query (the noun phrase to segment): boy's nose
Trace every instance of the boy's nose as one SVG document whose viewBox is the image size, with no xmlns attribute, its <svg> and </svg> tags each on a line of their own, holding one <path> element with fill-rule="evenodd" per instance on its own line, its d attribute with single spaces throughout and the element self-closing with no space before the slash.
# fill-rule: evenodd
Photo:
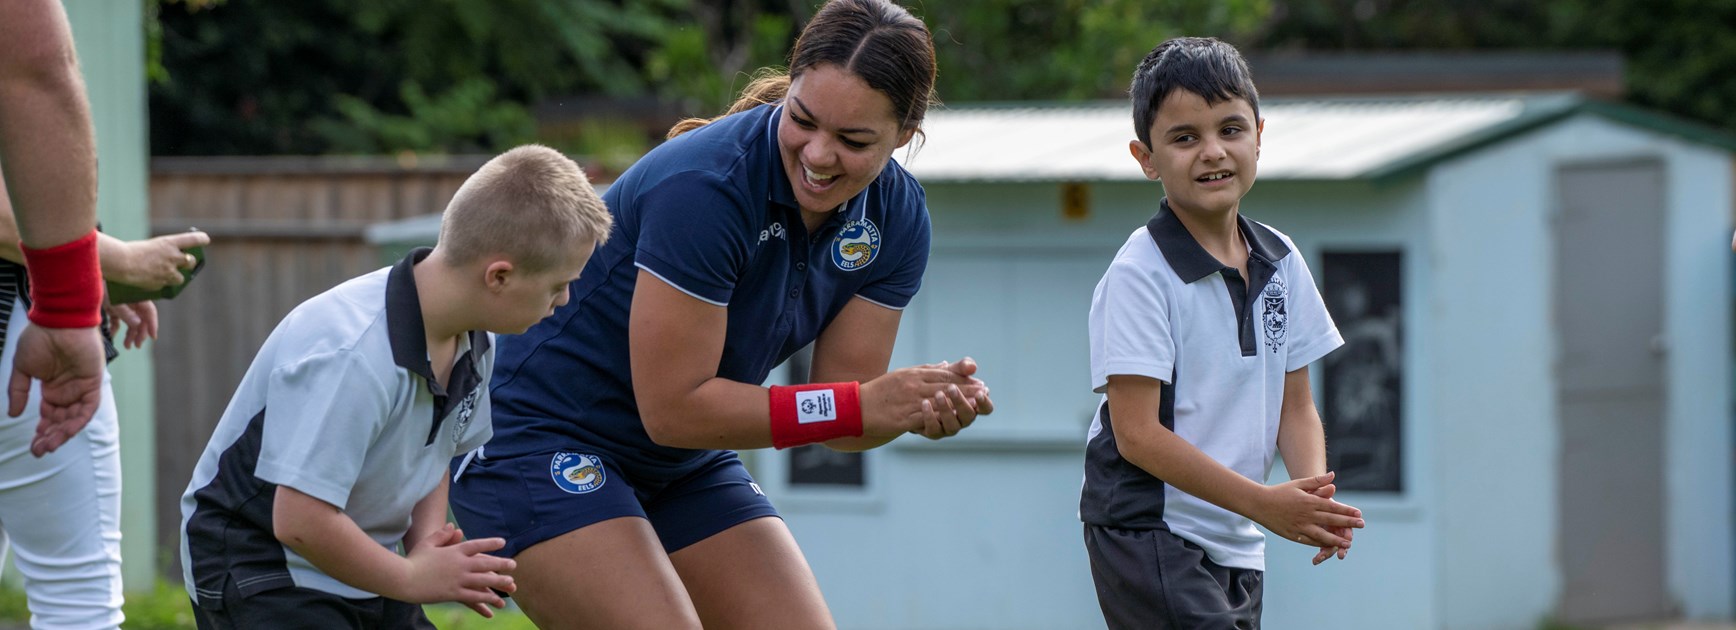
<svg viewBox="0 0 1736 630">
<path fill-rule="evenodd" d="M 1222 144 L 1208 139 L 1202 146 L 1201 155 L 1202 160 L 1207 161 L 1217 161 L 1226 157 L 1227 153 Z"/>
</svg>

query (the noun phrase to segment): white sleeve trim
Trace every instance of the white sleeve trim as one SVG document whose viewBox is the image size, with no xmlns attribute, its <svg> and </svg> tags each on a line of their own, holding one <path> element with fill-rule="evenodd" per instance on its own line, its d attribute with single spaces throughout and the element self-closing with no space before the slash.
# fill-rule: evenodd
<svg viewBox="0 0 1736 630">
<path fill-rule="evenodd" d="M 674 282 L 642 263 L 636 262 L 636 267 L 649 273 L 660 280 L 679 291 L 703 302 L 716 306 L 727 307 L 729 303 L 711 300 L 701 296 L 696 293 L 685 288 Z"/>
<path fill-rule="evenodd" d="M 866 297 L 860 294 L 855 294 L 854 297 L 865 301 L 880 307 L 895 311 L 900 311 L 905 310 L 905 307 L 895 307 Z"/>
</svg>

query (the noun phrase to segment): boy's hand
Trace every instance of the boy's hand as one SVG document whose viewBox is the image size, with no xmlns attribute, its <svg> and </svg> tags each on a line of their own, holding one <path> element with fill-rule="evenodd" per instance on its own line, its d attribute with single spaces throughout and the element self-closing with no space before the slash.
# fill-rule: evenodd
<svg viewBox="0 0 1736 630">
<path fill-rule="evenodd" d="M 1322 547 L 1312 560 L 1312 564 L 1316 566 L 1335 555 L 1342 561 L 1347 557 L 1349 545 L 1341 547 Z M 1342 528 L 1328 528 L 1329 532 L 1342 538 L 1349 542 L 1353 540 L 1354 528 L 1344 527 Z M 1315 490 L 1312 494 L 1325 499 L 1332 500 L 1335 490 L 1335 485 L 1329 484 Z"/>
<path fill-rule="evenodd" d="M 1360 528 L 1364 526 L 1360 510 L 1316 495 L 1316 491 L 1329 487 L 1335 474 L 1330 472 L 1320 476 L 1295 480 L 1274 486 L 1266 486 L 1250 517 L 1274 533 L 1288 540 L 1311 546 L 1348 549 L 1350 539 L 1333 534 L 1333 529 Z"/>
<path fill-rule="evenodd" d="M 512 593 L 517 587 L 508 573 L 516 567 L 515 561 L 484 554 L 504 547 L 504 538 L 493 538 L 465 541 L 461 531 L 449 523 L 423 538 L 407 554 L 410 567 L 404 589 L 399 598 L 410 603 L 460 602 L 486 618 L 493 618 L 491 606 L 496 609 L 505 608 L 504 599 L 493 591 Z"/>
</svg>

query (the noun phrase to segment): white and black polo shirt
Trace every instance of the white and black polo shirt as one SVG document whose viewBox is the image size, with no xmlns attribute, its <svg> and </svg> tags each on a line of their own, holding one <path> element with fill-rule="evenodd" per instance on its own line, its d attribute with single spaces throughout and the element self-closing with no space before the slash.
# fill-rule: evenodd
<svg viewBox="0 0 1736 630">
<path fill-rule="evenodd" d="M 1139 375 L 1163 382 L 1158 418 L 1112 419 L 1105 395 L 1090 428 L 1080 514 L 1084 523 L 1126 529 L 1166 529 L 1202 547 L 1213 562 L 1226 567 L 1264 570 L 1264 538 L 1251 520 L 1175 489 L 1120 456 L 1112 429 L 1114 421 L 1157 421 L 1217 461 L 1251 479 L 1264 484 L 1274 459 L 1286 373 L 1305 367 L 1342 344 L 1304 261 L 1288 238 L 1269 227 L 1239 216 L 1239 227 L 1249 245 L 1248 278 L 1208 254 L 1164 202 L 1149 223 L 1130 236 L 1095 289 L 1089 320 L 1093 391 L 1105 392 L 1110 375 Z"/>
<path fill-rule="evenodd" d="M 299 305 L 282 321 L 264 343 L 222 417 L 181 500 L 183 578 L 191 596 L 202 606 L 220 610 L 226 582 L 244 596 L 287 586 L 301 586 L 349 598 L 375 597 L 326 575 L 274 538 L 272 515 L 276 486 L 287 486 L 338 507 L 378 544 L 395 550 L 408 529 L 414 505 L 435 489 L 454 455 L 480 447 L 492 434 L 487 386 L 494 362 L 490 335 L 477 330 L 461 336 L 448 387 L 440 388 L 432 373 L 412 266 L 429 253 L 424 247 L 391 267 L 352 279 Z"/>
</svg>

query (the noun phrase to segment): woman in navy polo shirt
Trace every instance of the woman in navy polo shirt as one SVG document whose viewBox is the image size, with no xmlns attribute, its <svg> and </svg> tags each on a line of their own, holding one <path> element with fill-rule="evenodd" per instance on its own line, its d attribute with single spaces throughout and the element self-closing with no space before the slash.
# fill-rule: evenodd
<svg viewBox="0 0 1736 630">
<path fill-rule="evenodd" d="M 887 371 L 901 312 L 919 288 L 927 260 L 930 232 L 923 190 L 890 156 L 918 133 L 936 74 L 932 41 L 923 23 L 887 0 L 831 0 L 807 24 L 792 53 L 789 75 L 756 80 L 726 118 L 685 122 L 610 187 L 605 196 L 618 230 L 570 287 L 573 300 L 526 334 L 500 339 L 492 396 L 496 435 L 489 444 L 454 463 L 453 510 L 471 536 L 502 536 L 509 542 L 501 554 L 517 558 L 515 600 L 541 627 L 748 628 L 827 628 L 833 625 L 814 578 L 789 532 L 731 449 L 822 443 L 846 451 L 873 448 L 910 431 L 936 439 L 954 434 L 993 407 L 971 360 Z M 769 370 L 810 342 L 815 346 L 811 386 L 763 388 Z"/>
</svg>

